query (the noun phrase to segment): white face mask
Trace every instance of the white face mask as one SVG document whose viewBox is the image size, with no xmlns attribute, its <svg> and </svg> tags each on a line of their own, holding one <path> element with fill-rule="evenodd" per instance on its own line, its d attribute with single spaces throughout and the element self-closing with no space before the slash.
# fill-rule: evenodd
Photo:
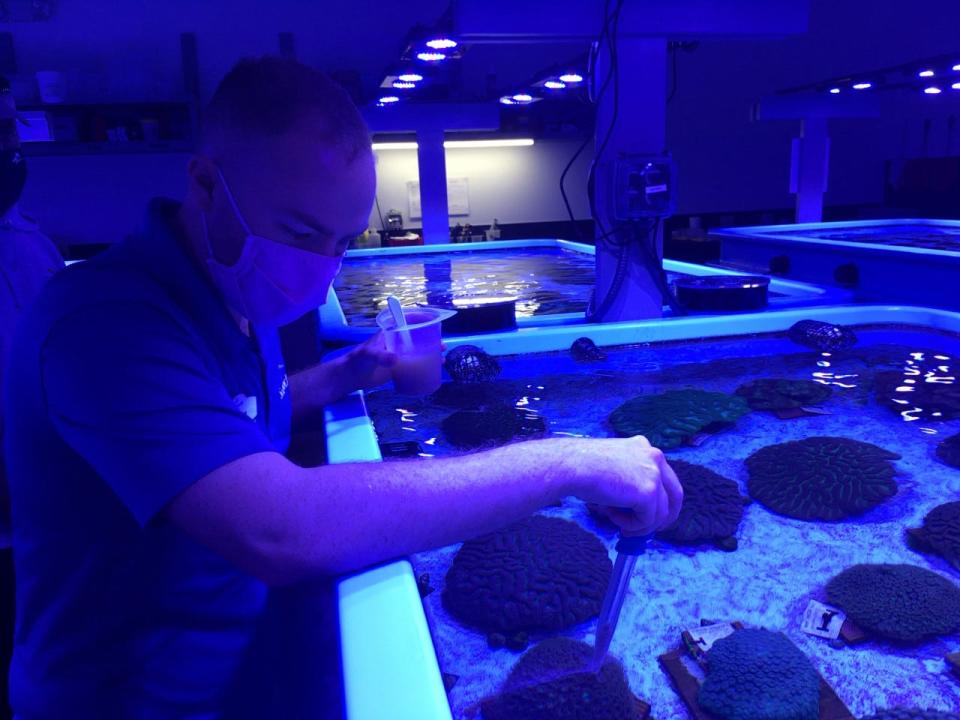
<svg viewBox="0 0 960 720">
<path fill-rule="evenodd" d="M 241 254 L 234 264 L 227 266 L 216 260 L 210 247 L 205 213 L 202 217 L 205 239 L 209 255 L 206 262 L 212 279 L 228 304 L 237 312 L 252 323 L 275 327 L 289 323 L 325 302 L 329 289 L 342 264 L 342 256 L 329 256 L 294 247 L 253 234 L 241 213 L 223 175 L 218 168 L 218 173 L 233 211 L 246 235 Z"/>
</svg>

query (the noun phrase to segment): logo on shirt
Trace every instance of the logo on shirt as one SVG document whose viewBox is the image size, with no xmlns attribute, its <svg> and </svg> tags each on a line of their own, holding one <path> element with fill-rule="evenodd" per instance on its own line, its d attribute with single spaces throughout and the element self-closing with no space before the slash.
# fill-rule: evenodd
<svg viewBox="0 0 960 720">
<path fill-rule="evenodd" d="M 239 394 L 232 398 L 236 409 L 244 414 L 252 420 L 256 420 L 258 413 L 258 405 L 256 396 L 249 397 L 243 394 Z"/>
<path fill-rule="evenodd" d="M 288 377 L 286 373 L 284 373 L 280 386 L 279 391 L 279 396 L 281 400 L 284 399 L 289 387 Z"/>
</svg>

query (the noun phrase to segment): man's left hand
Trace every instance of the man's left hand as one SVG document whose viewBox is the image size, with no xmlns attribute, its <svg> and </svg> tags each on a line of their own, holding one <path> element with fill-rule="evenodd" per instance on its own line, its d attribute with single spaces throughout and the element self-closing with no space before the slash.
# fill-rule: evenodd
<svg viewBox="0 0 960 720">
<path fill-rule="evenodd" d="M 397 360 L 396 354 L 387 350 L 382 331 L 378 333 L 353 349 L 343 357 L 344 368 L 349 385 L 354 389 L 367 389 L 379 386 L 389 381 L 392 376 L 392 369 Z"/>
</svg>

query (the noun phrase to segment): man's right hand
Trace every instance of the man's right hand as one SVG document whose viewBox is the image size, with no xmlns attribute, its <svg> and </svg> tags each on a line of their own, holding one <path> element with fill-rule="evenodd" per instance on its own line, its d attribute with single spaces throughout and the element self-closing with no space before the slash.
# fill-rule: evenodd
<svg viewBox="0 0 960 720">
<path fill-rule="evenodd" d="M 622 439 L 583 439 L 565 440 L 556 447 L 563 454 L 559 461 L 567 480 L 567 493 L 599 506 L 599 510 L 629 535 L 647 535 L 667 527 L 676 521 L 683 501 L 683 489 L 674 471 L 668 464 L 662 451 L 654 447 L 642 436 Z"/>
</svg>

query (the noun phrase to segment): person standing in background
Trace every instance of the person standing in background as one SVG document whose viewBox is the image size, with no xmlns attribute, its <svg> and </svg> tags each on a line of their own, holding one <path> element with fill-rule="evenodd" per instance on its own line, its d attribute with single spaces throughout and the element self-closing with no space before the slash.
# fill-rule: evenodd
<svg viewBox="0 0 960 720">
<path fill-rule="evenodd" d="M 32 302 L 48 279 L 65 264 L 52 241 L 40 232 L 35 221 L 20 211 L 18 204 L 27 176 L 26 163 L 21 153 L 17 124 L 17 111 L 8 80 L 0 75 L 0 388 L 3 384 L 13 330 L 22 311 Z M 11 658 L 14 621 L 14 578 L 10 536 L 9 500 L 6 482 L 5 462 L 0 462 L 0 719 L 11 716 L 7 704 L 7 669 Z M 0 412 L 0 442 L 4 431 L 5 420 Z"/>
</svg>

